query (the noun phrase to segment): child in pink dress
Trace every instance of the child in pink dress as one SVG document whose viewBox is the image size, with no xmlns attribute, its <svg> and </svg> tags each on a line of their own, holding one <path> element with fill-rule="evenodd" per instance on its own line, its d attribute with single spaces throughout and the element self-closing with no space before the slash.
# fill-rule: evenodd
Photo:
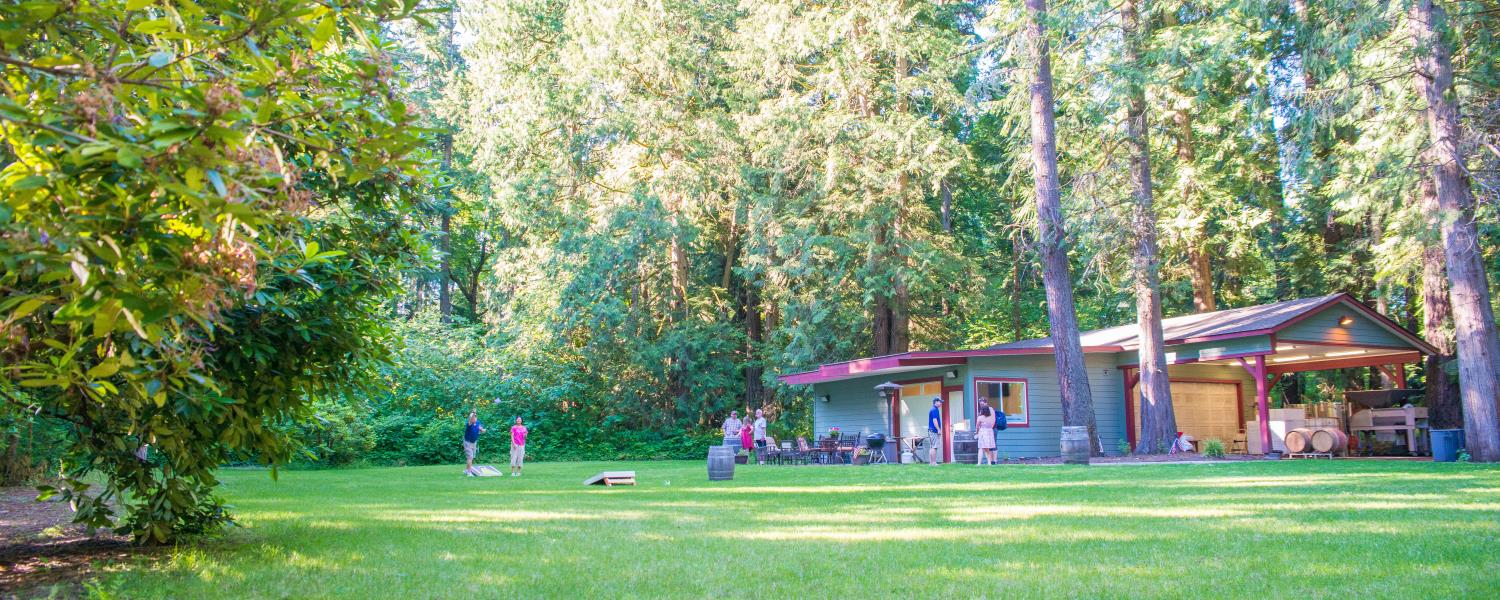
<svg viewBox="0 0 1500 600">
<path fill-rule="evenodd" d="M 521 417 L 516 417 L 515 423 L 511 429 L 512 439 L 512 443 L 510 456 L 511 476 L 520 476 L 525 454 L 525 447 L 528 430 L 523 424 Z"/>
<path fill-rule="evenodd" d="M 742 448 L 746 450 L 750 450 L 754 448 L 753 435 L 754 430 L 752 424 L 747 421 L 742 424 L 740 435 Z"/>
</svg>

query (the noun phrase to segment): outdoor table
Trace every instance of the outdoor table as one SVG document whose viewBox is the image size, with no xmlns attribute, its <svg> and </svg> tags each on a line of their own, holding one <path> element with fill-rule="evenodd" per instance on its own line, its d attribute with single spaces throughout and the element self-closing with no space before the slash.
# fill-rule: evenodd
<svg viewBox="0 0 1500 600">
<path fill-rule="evenodd" d="M 839 456 L 839 444 L 837 439 L 825 437 L 818 440 L 816 451 L 821 456 L 823 464 L 831 464 L 831 461 Z"/>
</svg>

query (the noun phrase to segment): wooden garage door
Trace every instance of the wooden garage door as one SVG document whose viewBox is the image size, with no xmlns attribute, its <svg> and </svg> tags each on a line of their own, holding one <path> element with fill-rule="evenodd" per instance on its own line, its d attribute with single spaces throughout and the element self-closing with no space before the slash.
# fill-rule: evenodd
<svg viewBox="0 0 1500 600">
<path fill-rule="evenodd" d="M 1227 442 L 1233 439 L 1241 429 L 1238 392 L 1238 385 L 1223 383 L 1188 382 L 1172 381 L 1171 385 L 1173 404 L 1178 430 L 1199 440 L 1216 438 Z M 1135 417 L 1136 432 L 1140 431 L 1140 414 L 1139 393 L 1133 399 L 1132 413 Z"/>
</svg>

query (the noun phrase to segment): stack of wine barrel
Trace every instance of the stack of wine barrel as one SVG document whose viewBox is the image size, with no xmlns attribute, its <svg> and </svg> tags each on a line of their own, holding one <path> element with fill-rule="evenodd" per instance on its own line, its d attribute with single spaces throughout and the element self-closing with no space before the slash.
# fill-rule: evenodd
<svg viewBox="0 0 1500 600">
<path fill-rule="evenodd" d="M 1298 428 L 1288 431 L 1284 438 L 1284 443 L 1288 453 L 1292 455 L 1326 455 L 1330 457 L 1343 452 L 1347 449 L 1348 437 L 1342 430 L 1332 427 L 1319 427 L 1315 428 Z"/>
</svg>

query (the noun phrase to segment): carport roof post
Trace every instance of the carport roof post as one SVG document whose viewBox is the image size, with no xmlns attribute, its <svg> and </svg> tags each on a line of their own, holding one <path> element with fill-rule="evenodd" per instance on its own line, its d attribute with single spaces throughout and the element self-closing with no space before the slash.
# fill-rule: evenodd
<svg viewBox="0 0 1500 600">
<path fill-rule="evenodd" d="M 1257 417 L 1262 451 L 1267 454 L 1271 453 L 1272 448 L 1269 424 L 1269 408 L 1268 401 L 1269 383 L 1266 377 L 1267 373 L 1265 355 L 1258 355 L 1253 357 L 1254 361 L 1253 365 L 1243 357 L 1237 359 L 1241 366 L 1247 370 L 1255 381 L 1256 389 Z"/>
</svg>

